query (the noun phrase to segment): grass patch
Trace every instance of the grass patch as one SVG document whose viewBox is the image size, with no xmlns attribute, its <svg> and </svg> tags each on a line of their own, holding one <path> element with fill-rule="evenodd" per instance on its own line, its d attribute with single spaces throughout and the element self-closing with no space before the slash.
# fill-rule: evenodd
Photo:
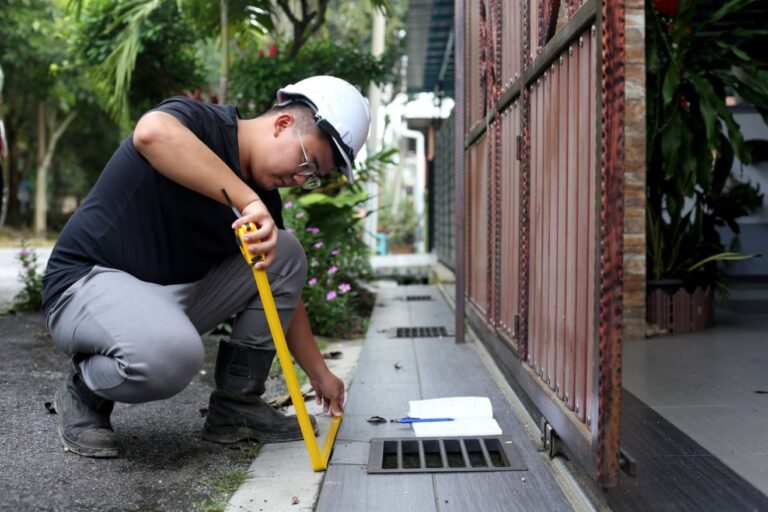
<svg viewBox="0 0 768 512">
<path fill-rule="evenodd" d="M 0 229 L 0 248 L 15 248 L 20 247 L 21 238 L 26 238 L 28 246 L 35 247 L 52 247 L 56 240 L 58 233 L 50 233 L 43 237 L 37 237 L 30 231 L 22 230 L 6 227 Z"/>
<path fill-rule="evenodd" d="M 210 495 L 203 501 L 195 505 L 194 512 L 223 512 L 233 494 L 248 478 L 247 469 L 259 453 L 262 445 L 256 442 L 243 442 L 233 446 L 233 451 L 238 450 L 234 457 L 234 462 L 242 467 L 218 473 L 202 482 L 203 486 L 211 488 Z"/>
<path fill-rule="evenodd" d="M 248 475 L 246 469 L 237 469 L 215 475 L 204 482 L 212 487 L 211 495 L 194 508 L 198 512 L 223 512 L 225 509 L 230 497 L 247 479 Z"/>
<path fill-rule="evenodd" d="M 238 443 L 237 447 L 239 451 L 237 458 L 237 461 L 244 464 L 250 464 L 258 455 L 263 444 L 256 442 L 244 442 L 242 443 Z"/>
</svg>

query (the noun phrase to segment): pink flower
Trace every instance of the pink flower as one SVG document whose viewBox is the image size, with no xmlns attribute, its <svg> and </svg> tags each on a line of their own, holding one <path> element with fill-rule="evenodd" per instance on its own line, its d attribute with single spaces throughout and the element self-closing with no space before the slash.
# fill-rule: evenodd
<svg viewBox="0 0 768 512">
<path fill-rule="evenodd" d="M 308 282 L 309 285 L 312 286 L 316 284 L 317 283 L 317 279 L 313 277 Z"/>
<path fill-rule="evenodd" d="M 278 45 L 273 43 L 268 46 L 268 51 L 269 57 L 273 57 L 277 54 L 279 49 Z"/>
<path fill-rule="evenodd" d="M 331 255 L 334 256 L 338 255 L 340 251 L 338 250 L 340 249 L 336 248 L 331 251 Z"/>
<path fill-rule="evenodd" d="M 318 234 L 320 233 L 320 229 L 316 227 L 311 226 L 307 228 L 307 232 L 314 234 Z"/>
<path fill-rule="evenodd" d="M 338 288 L 343 293 L 345 293 L 351 290 L 351 286 L 347 283 L 341 283 Z"/>
<path fill-rule="evenodd" d="M 296 213 L 296 218 L 303 218 L 305 216 L 305 212 L 304 211 L 300 211 Z"/>
<path fill-rule="evenodd" d="M 336 292 L 334 290 L 330 290 L 332 291 L 327 292 L 326 296 L 326 300 L 329 301 L 330 301 L 336 298 L 337 296 Z"/>
<path fill-rule="evenodd" d="M 290 227 L 289 227 L 285 230 L 289 233 L 293 233 L 294 231 L 294 229 Z"/>
<path fill-rule="evenodd" d="M 314 248 L 318 249 L 323 247 L 324 245 L 325 244 L 321 241 L 317 241 L 313 246 Z"/>
<path fill-rule="evenodd" d="M 337 272 L 338 270 L 339 269 L 335 266 L 333 266 L 328 269 L 328 274 L 333 274 Z"/>
<path fill-rule="evenodd" d="M 284 208 L 287 209 L 291 208 L 293 205 L 292 201 L 289 201 L 285 203 Z"/>
</svg>

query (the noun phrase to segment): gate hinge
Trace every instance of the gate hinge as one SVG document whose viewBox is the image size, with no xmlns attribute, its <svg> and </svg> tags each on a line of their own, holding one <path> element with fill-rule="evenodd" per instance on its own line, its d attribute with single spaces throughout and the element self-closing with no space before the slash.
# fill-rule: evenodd
<svg viewBox="0 0 768 512">
<path fill-rule="evenodd" d="M 630 477 L 634 477 L 637 475 L 636 460 L 624 449 L 620 447 L 619 450 L 619 466 L 622 470 L 626 474 Z"/>
<path fill-rule="evenodd" d="M 518 338 L 519 336 L 520 322 L 520 316 L 515 314 L 514 319 L 513 338 Z"/>
<path fill-rule="evenodd" d="M 559 437 L 554 429 L 542 415 L 540 421 L 542 450 L 548 454 L 550 458 L 552 458 L 561 453 L 561 442 Z"/>
<path fill-rule="evenodd" d="M 516 138 L 516 160 L 521 162 L 522 158 L 522 146 L 523 144 L 522 135 L 517 135 Z"/>
</svg>

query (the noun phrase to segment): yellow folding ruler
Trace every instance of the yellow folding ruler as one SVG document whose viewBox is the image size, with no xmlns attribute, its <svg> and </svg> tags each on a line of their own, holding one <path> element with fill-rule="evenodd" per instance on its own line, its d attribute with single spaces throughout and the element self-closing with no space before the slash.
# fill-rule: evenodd
<svg viewBox="0 0 768 512">
<path fill-rule="evenodd" d="M 257 228 L 251 223 L 246 223 L 238 228 L 235 232 L 238 245 L 244 258 L 252 270 L 280 363 L 306 446 L 313 470 L 322 471 L 326 469 L 338 429 L 342 420 L 342 416 L 333 417 L 321 452 L 318 445 L 304 401 L 298 380 L 274 301 L 269 282 L 265 271 L 256 269 L 254 265 L 263 259 L 263 255 L 255 255 L 250 252 L 243 238 L 247 233 Z M 242 216 L 232 202 L 225 190 L 221 190 L 238 218 Z"/>
</svg>

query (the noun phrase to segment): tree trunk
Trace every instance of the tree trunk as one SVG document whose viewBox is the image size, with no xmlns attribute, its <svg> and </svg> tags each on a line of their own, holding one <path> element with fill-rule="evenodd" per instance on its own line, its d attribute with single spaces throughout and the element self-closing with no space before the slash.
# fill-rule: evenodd
<svg viewBox="0 0 768 512">
<path fill-rule="evenodd" d="M 47 166 L 44 165 L 46 149 L 46 111 L 45 105 L 42 101 L 37 104 L 37 159 L 38 167 L 36 176 L 34 218 L 34 231 L 36 235 L 44 235 L 46 230 L 47 194 Z"/>
<path fill-rule="evenodd" d="M 77 115 L 77 110 L 70 111 L 60 125 L 56 127 L 56 113 L 51 111 L 50 118 L 46 123 L 46 106 L 41 102 L 38 106 L 38 161 L 39 165 L 37 171 L 35 193 L 35 204 L 34 231 L 37 236 L 44 236 L 47 228 L 47 175 L 59 139 Z M 51 133 L 50 137 L 45 145 L 46 133 L 46 124 Z"/>
</svg>

